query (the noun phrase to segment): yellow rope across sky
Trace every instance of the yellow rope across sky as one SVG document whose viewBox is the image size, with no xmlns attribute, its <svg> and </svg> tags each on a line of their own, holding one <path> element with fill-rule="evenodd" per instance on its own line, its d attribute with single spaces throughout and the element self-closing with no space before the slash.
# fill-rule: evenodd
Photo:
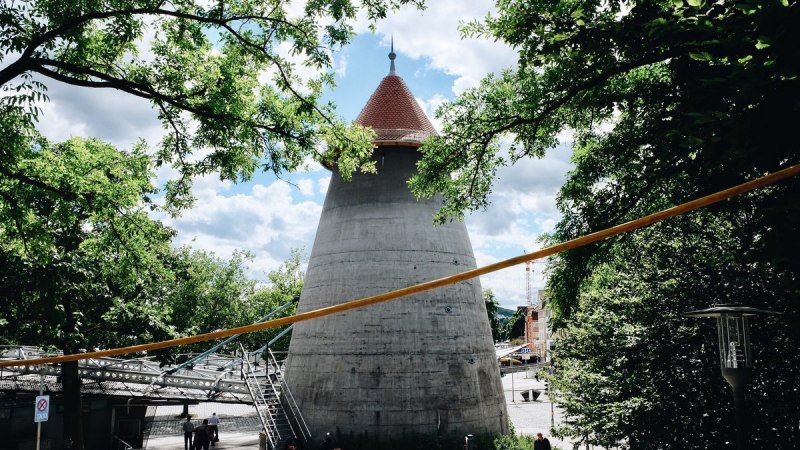
<svg viewBox="0 0 800 450">
<path fill-rule="evenodd" d="M 683 214 L 762 187 L 767 186 L 800 174 L 800 163 L 778 171 L 738 185 L 629 222 L 618 225 L 533 252 L 453 275 L 381 294 L 372 296 L 269 321 L 182 338 L 99 351 L 26 360 L 14 360 L 0 361 L 0 367 L 39 365 L 113 356 L 154 350 L 218 339 L 237 334 L 248 333 L 321 317 L 374 304 L 385 302 L 459 282 L 497 271 L 525 262 L 549 256 L 637 229 Z"/>
</svg>

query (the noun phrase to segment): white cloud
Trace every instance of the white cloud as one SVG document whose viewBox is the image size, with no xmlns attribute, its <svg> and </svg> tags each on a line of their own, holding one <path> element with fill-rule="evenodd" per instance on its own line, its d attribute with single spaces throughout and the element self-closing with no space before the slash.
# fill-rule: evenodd
<svg viewBox="0 0 800 450">
<path fill-rule="evenodd" d="M 466 222 L 479 266 L 540 249 L 543 245 L 538 239 L 545 233 L 551 232 L 561 216 L 555 205 L 556 195 L 572 166 L 569 160 L 571 152 L 568 146 L 563 145 L 549 151 L 544 158 L 526 158 L 519 161 L 513 166 L 499 169 L 494 190 L 490 197 L 491 205 L 484 211 L 475 212 L 466 216 Z M 482 286 L 493 290 L 504 308 L 525 304 L 524 264 L 481 277 Z M 537 263 L 534 267 L 533 287 L 538 289 L 544 287 L 543 266 Z"/>
<path fill-rule="evenodd" d="M 437 108 L 448 101 L 444 95 L 437 93 L 427 99 L 423 99 L 415 96 L 415 99 L 430 120 L 432 124 L 436 129 L 437 131 L 441 132 L 442 128 L 442 122 L 434 116 Z"/>
<path fill-rule="evenodd" d="M 73 137 L 99 137 L 122 149 L 129 149 L 138 139 L 143 138 L 151 147 L 161 140 L 164 133 L 161 123 L 157 118 L 157 114 L 148 101 L 113 89 L 93 89 L 73 86 L 47 79 L 49 102 L 41 103 L 42 113 L 37 129 L 51 140 L 60 141 Z"/>
<path fill-rule="evenodd" d="M 348 60 L 346 52 L 341 52 L 334 55 L 334 70 L 337 76 L 341 77 L 345 77 L 347 73 L 347 66 Z"/>
<path fill-rule="evenodd" d="M 406 7 L 377 23 L 375 28 L 384 36 L 384 45 L 389 46 L 389 35 L 393 33 L 395 49 L 413 58 L 424 58 L 429 68 L 439 70 L 456 77 L 452 90 L 457 94 L 476 85 L 486 74 L 515 66 L 517 60 L 516 53 L 506 44 L 484 38 L 461 39 L 458 27 L 460 23 L 482 18 L 495 9 L 493 0 L 477 0 L 466 2 L 459 0 L 438 0 L 434 2 L 429 2 L 426 9 L 421 11 L 411 7 Z M 368 32 L 369 21 L 361 19 L 355 26 L 357 32 Z"/>
<path fill-rule="evenodd" d="M 317 181 L 318 185 L 318 189 L 320 193 L 324 195 L 326 194 L 331 180 L 331 176 L 327 176 L 322 178 Z"/>
<path fill-rule="evenodd" d="M 314 195 L 314 185 L 313 180 L 305 178 L 297 181 L 297 185 L 302 195 L 306 196 L 310 196 Z"/>
<path fill-rule="evenodd" d="M 221 257 L 228 258 L 237 250 L 248 250 L 256 256 L 251 268 L 254 276 L 263 277 L 263 273 L 275 268 L 288 258 L 292 249 L 308 247 L 314 236 L 322 207 L 318 203 L 308 200 L 294 201 L 292 197 L 293 187 L 282 181 L 277 180 L 267 185 L 253 184 L 249 191 L 226 196 L 219 194 L 231 186 L 212 177 L 206 177 L 196 182 L 193 191 L 198 198 L 197 206 L 177 218 L 166 218 L 165 222 L 179 231 L 175 245 L 186 245 L 210 251 Z"/>
</svg>

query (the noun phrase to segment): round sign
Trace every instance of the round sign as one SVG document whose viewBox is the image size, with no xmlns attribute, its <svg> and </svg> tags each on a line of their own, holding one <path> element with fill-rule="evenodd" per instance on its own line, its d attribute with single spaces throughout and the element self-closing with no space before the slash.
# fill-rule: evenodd
<svg viewBox="0 0 800 450">
<path fill-rule="evenodd" d="M 38 411 L 44 411 L 46 410 L 48 405 L 48 401 L 45 399 L 41 399 L 37 402 L 36 407 Z"/>
</svg>

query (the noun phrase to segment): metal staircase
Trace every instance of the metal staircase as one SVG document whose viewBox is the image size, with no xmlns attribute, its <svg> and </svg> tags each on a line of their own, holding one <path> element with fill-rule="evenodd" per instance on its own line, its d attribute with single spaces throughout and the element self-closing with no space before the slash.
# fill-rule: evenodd
<svg viewBox="0 0 800 450">
<path fill-rule="evenodd" d="M 287 443 L 292 437 L 304 444 L 310 442 L 311 434 L 288 387 L 283 378 L 283 362 L 278 362 L 271 350 L 267 350 L 264 369 L 256 370 L 247 357 L 242 359 L 242 375 L 253 400 L 253 403 L 269 442 L 269 448 L 281 450 L 285 448 Z"/>
</svg>

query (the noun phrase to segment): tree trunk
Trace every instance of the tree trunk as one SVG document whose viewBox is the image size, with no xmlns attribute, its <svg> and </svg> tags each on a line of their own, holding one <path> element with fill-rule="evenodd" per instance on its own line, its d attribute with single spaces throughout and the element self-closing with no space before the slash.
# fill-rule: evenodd
<svg viewBox="0 0 800 450">
<path fill-rule="evenodd" d="M 80 390 L 81 388 L 81 379 L 79 375 L 77 361 L 62 363 L 61 369 L 63 402 L 64 410 L 63 415 L 64 441 L 64 448 L 72 450 L 84 450 L 84 439 L 82 421 L 82 410 Z"/>
</svg>

